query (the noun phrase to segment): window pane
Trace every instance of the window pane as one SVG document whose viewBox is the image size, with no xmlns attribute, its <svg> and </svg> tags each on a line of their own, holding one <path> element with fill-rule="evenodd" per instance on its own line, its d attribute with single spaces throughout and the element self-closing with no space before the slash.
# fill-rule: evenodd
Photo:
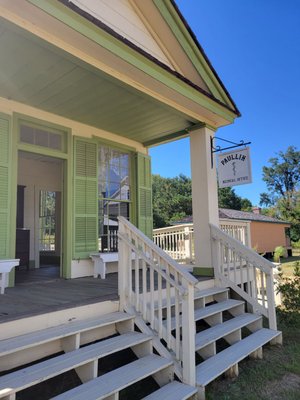
<svg viewBox="0 0 300 400">
<path fill-rule="evenodd" d="M 99 251 L 117 251 L 118 216 L 122 215 L 129 220 L 130 181 L 129 165 L 130 163 L 130 155 L 106 146 L 101 146 L 99 150 L 99 163 L 98 178 L 99 200 Z"/>
</svg>

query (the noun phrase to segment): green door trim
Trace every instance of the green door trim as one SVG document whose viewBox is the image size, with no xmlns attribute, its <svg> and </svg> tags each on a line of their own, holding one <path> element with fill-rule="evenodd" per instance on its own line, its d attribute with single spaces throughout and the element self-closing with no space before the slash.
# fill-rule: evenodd
<svg viewBox="0 0 300 400">
<path fill-rule="evenodd" d="M 62 242 L 61 263 L 62 267 L 61 274 L 62 278 L 71 278 L 72 242 L 72 217 L 73 213 L 72 204 L 72 174 L 73 152 L 72 134 L 71 129 L 48 121 L 38 119 L 19 113 L 13 113 L 13 149 L 15 149 L 13 154 L 12 185 L 14 188 L 12 195 L 12 204 L 15 204 L 12 208 L 11 223 L 12 228 L 16 226 L 16 203 L 17 183 L 18 159 L 18 151 L 23 151 L 50 157 L 57 158 L 63 160 L 63 179 L 62 202 L 63 208 L 62 231 Z M 20 126 L 21 122 L 27 122 L 31 124 L 41 126 L 47 129 L 55 129 L 61 131 L 65 137 L 65 152 L 58 150 L 50 149 L 35 145 L 21 143 L 19 139 Z M 15 236 L 14 234 L 13 247 L 13 251 L 15 254 Z"/>
</svg>

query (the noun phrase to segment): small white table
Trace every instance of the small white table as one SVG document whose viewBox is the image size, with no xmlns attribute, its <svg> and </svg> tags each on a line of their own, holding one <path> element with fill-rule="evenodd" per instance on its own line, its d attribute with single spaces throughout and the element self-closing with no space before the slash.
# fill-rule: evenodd
<svg viewBox="0 0 300 400">
<path fill-rule="evenodd" d="M 114 252 L 112 253 L 94 253 L 90 254 L 90 258 L 91 258 L 94 264 L 94 278 L 97 278 L 99 274 L 102 278 L 100 279 L 105 279 L 106 275 L 106 263 L 111 262 L 117 262 L 118 260 L 118 252 Z"/>
<path fill-rule="evenodd" d="M 10 259 L 8 260 L 0 260 L 0 273 L 1 277 L 0 284 L 0 294 L 4 294 L 5 288 L 7 286 L 8 276 L 12 269 L 13 268 L 19 265 L 20 260 L 18 259 Z"/>
</svg>

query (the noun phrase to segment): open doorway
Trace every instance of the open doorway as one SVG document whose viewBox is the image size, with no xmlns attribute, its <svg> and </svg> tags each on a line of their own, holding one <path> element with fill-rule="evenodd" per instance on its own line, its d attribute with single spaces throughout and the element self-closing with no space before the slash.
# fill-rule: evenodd
<svg viewBox="0 0 300 400">
<path fill-rule="evenodd" d="M 56 158 L 23 151 L 19 151 L 18 158 L 17 226 L 16 239 L 16 258 L 20 258 L 20 265 L 16 270 L 16 284 L 49 280 L 59 278 L 62 274 L 61 260 L 62 248 L 61 242 L 62 234 L 62 204 L 63 182 L 63 160 Z"/>
</svg>

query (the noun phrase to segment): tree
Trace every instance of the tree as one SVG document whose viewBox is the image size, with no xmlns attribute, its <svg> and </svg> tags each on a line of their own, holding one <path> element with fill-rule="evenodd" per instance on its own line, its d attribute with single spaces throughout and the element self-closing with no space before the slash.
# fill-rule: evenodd
<svg viewBox="0 0 300 400">
<path fill-rule="evenodd" d="M 165 178 L 158 175 L 152 175 L 153 193 L 153 214 L 154 228 L 170 225 L 170 223 L 181 219 L 186 216 L 192 215 L 192 198 L 191 179 L 182 174 L 177 177 L 171 178 Z"/>
<path fill-rule="evenodd" d="M 292 240 L 296 241 L 300 239 L 300 156 L 300 151 L 297 150 L 295 146 L 289 146 L 286 152 L 280 151 L 277 157 L 274 157 L 269 160 L 270 166 L 263 166 L 263 179 L 266 183 L 269 193 L 262 193 L 260 197 L 260 204 L 274 208 L 278 217 L 284 220 L 288 220 L 292 223 L 291 236 Z"/>
<path fill-rule="evenodd" d="M 192 216 L 192 185 L 191 178 L 182 175 L 172 178 L 165 178 L 159 175 L 152 175 L 153 189 L 153 214 L 154 228 L 164 227 L 185 217 L 186 216 Z M 244 199 L 238 196 L 232 188 L 218 188 L 219 203 L 219 207 L 241 210 L 251 209 L 252 205 L 248 199 Z"/>
</svg>

